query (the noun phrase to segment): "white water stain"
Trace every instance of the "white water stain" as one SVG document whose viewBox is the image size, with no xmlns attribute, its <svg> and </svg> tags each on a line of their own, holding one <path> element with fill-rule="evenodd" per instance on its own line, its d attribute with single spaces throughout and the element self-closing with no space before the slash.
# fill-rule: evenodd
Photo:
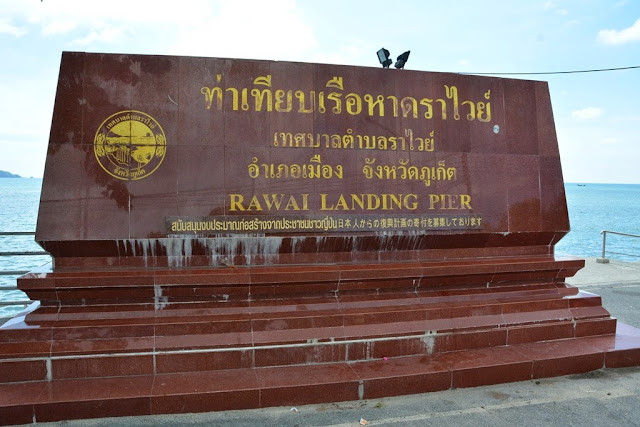
<svg viewBox="0 0 640 427">
<path fill-rule="evenodd" d="M 196 249 L 198 255 L 209 256 L 209 266 L 229 265 L 238 256 L 243 256 L 246 264 L 268 264 L 280 255 L 284 237 L 278 236 L 233 235 L 235 236 L 201 237 L 183 237 L 148 239 L 127 239 L 118 241 L 118 253 L 120 257 L 130 255 L 143 258 L 145 267 L 155 267 L 155 256 L 166 253 L 169 266 L 175 268 L 188 267 Z M 321 253 L 334 251 L 336 245 L 354 253 L 368 250 L 372 244 L 384 252 L 395 250 L 399 243 L 405 249 L 416 249 L 424 235 L 418 231 L 411 230 L 400 233 L 383 233 L 376 235 L 361 236 L 345 235 L 290 236 L 291 253 Z"/>
<path fill-rule="evenodd" d="M 427 331 L 425 335 L 421 338 L 421 340 L 425 346 L 427 351 L 427 354 L 432 355 L 434 350 L 435 340 L 435 333 L 432 331 Z"/>
<path fill-rule="evenodd" d="M 222 260 L 233 259 L 239 255 L 244 257 L 249 266 L 255 258 L 259 258 L 267 261 L 280 253 L 283 237 L 275 236 L 264 237 L 246 236 L 231 236 L 229 237 L 203 238 L 172 238 L 150 239 L 127 239 L 118 242 L 118 250 L 119 256 L 130 255 L 143 258 L 146 267 L 155 265 L 153 259 L 160 253 L 166 253 L 170 267 L 178 268 L 190 266 L 190 261 L 196 248 L 204 248 L 203 254 L 198 251 L 198 255 L 209 256 L 209 266 L 218 266 Z"/>
<path fill-rule="evenodd" d="M 159 285 L 154 285 L 154 304 L 155 310 L 161 310 L 168 305 L 168 297 L 162 295 L 162 287 Z"/>
</svg>

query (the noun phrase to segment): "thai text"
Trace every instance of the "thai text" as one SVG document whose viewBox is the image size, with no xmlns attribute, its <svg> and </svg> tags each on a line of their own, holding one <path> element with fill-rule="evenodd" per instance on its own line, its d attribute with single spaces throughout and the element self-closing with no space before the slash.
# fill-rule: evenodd
<svg viewBox="0 0 640 427">
<path fill-rule="evenodd" d="M 346 133 L 342 135 L 338 134 L 315 134 L 309 133 L 274 132 L 273 139 L 273 146 L 287 148 L 315 148 L 359 150 L 420 151 L 432 152 L 435 148 L 434 130 L 424 137 L 414 136 L 413 129 L 404 129 L 404 135 L 399 136 L 369 135 L 354 134 L 353 129 L 347 129 Z"/>
<path fill-rule="evenodd" d="M 321 156 L 318 154 L 309 159 L 309 164 L 287 164 L 259 163 L 257 156 L 252 158 L 252 163 L 248 165 L 248 173 L 250 177 L 255 179 L 261 176 L 268 179 L 290 178 L 299 179 L 330 179 L 334 177 L 338 179 L 343 179 L 343 165 L 338 165 L 334 166 L 326 164 L 322 164 Z"/>
<path fill-rule="evenodd" d="M 409 159 L 402 159 L 398 160 L 398 165 L 386 165 L 376 164 L 376 158 L 365 158 L 365 165 L 362 171 L 366 179 L 395 180 L 419 180 L 423 182 L 425 186 L 430 186 L 432 181 L 457 180 L 457 169 L 454 167 L 446 167 L 445 160 L 440 160 L 437 166 L 409 166 Z"/>
<path fill-rule="evenodd" d="M 246 111 L 309 114 L 315 113 L 339 115 L 343 114 L 355 116 L 362 115 L 383 117 L 387 116 L 430 120 L 436 118 L 443 120 L 461 120 L 491 122 L 491 91 L 487 90 L 480 99 L 471 100 L 461 98 L 458 93 L 458 88 L 453 85 L 443 85 L 443 91 L 440 97 L 412 96 L 399 96 L 388 94 L 355 93 L 346 91 L 343 77 L 337 76 L 328 80 L 323 90 L 305 90 L 273 87 L 271 74 L 257 77 L 253 80 L 253 87 L 240 88 L 228 86 L 222 82 L 223 74 L 217 74 L 214 86 L 203 86 L 200 91 L 204 98 L 204 108 L 220 111 L 230 109 L 234 111 Z"/>
<path fill-rule="evenodd" d="M 239 216 L 221 216 L 197 218 L 184 218 L 170 217 L 166 218 L 167 235 L 183 235 L 204 236 L 220 234 L 243 233 L 285 233 L 331 231 L 338 232 L 365 231 L 409 231 L 422 232 L 426 230 L 440 230 L 444 231 L 453 230 L 480 229 L 483 221 L 482 216 L 477 214 L 451 215 L 444 215 L 439 215 L 333 215 L 294 217 L 288 216 L 271 216 L 267 218 Z"/>
</svg>

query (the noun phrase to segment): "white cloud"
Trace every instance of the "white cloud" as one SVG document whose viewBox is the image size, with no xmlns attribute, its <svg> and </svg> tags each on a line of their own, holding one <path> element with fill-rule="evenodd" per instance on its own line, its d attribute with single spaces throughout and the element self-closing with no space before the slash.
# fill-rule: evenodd
<svg viewBox="0 0 640 427">
<path fill-rule="evenodd" d="M 640 41 L 640 20 L 639 18 L 632 26 L 619 31 L 610 29 L 598 31 L 597 40 L 603 44 L 614 45 Z"/>
<path fill-rule="evenodd" d="M 178 5 L 174 3 L 170 5 L 151 0 L 116 0 L 89 6 L 85 0 L 45 1 L 16 1 L 0 0 L 0 10 L 2 10 L 5 24 L 0 23 L 0 32 L 16 31 L 19 27 L 14 23 L 22 23 L 26 28 L 31 27 L 39 29 L 42 35 L 49 36 L 73 33 L 76 44 L 88 44 L 104 36 L 106 41 L 113 41 L 118 38 L 114 36 L 118 31 L 108 31 L 103 29 L 124 27 L 134 29 L 144 28 L 146 30 L 167 32 L 181 26 L 189 27 L 194 23 L 201 23 L 211 11 L 220 5 L 221 1 L 191 0 Z M 253 7 L 245 1 L 242 14 Z M 232 21 L 238 23 L 237 15 Z"/>
<path fill-rule="evenodd" d="M 17 102 L 6 102 L 0 103 L 0 116 L 4 119 L 0 133 L 3 137 L 1 140 L 8 135 L 12 137 L 37 135 L 46 138 L 50 124 L 51 113 L 55 96 L 55 86 L 50 85 L 47 92 L 43 91 L 42 86 L 40 82 L 26 81 L 13 81 L 6 78 L 5 75 L 0 75 L 0 92 L 6 100 L 37 99 L 42 102 L 31 102 L 26 109 L 16 108 Z M 25 111 L 30 112 L 25 115 Z M 39 118 L 48 118 L 43 120 Z"/>
<path fill-rule="evenodd" d="M 13 25 L 5 22 L 0 22 L 0 34 L 8 34 L 12 35 L 16 37 L 19 37 L 27 33 L 27 30 Z"/>
<path fill-rule="evenodd" d="M 612 137 L 607 137 L 602 140 L 603 144 L 610 145 L 615 144 L 619 141 L 618 138 Z"/>
<path fill-rule="evenodd" d="M 42 29 L 42 35 L 49 35 L 64 34 L 69 32 L 76 28 L 77 24 L 72 20 L 57 20 L 47 23 Z"/>
<path fill-rule="evenodd" d="M 293 0 L 273 0 L 268 2 L 262 1 L 227 2 L 205 12 L 191 16 L 189 24 L 180 27 L 176 42 L 168 51 L 173 54 L 202 56 L 288 60 L 308 60 L 310 53 L 314 51 L 317 43 L 311 27 L 305 23 Z M 286 23 L 286 25 L 277 25 L 273 23 Z"/>
<path fill-rule="evenodd" d="M 587 107 L 580 110 L 573 111 L 571 114 L 571 118 L 578 120 L 591 120 L 599 117 L 603 114 L 603 110 L 601 108 L 593 107 Z"/>
<path fill-rule="evenodd" d="M 366 57 L 372 56 L 370 53 L 372 51 L 371 46 L 367 45 L 360 40 L 350 40 L 344 42 L 337 46 L 329 52 L 317 52 L 313 54 L 304 54 L 305 58 L 300 58 L 300 60 L 329 64 L 360 65 L 367 62 Z"/>
<path fill-rule="evenodd" d="M 110 43 L 119 40 L 123 38 L 126 32 L 125 28 L 119 27 L 106 27 L 108 28 L 95 29 L 90 31 L 90 33 L 83 37 L 76 39 L 74 39 L 71 43 L 75 45 L 82 46 L 87 46 L 97 41 Z"/>
<path fill-rule="evenodd" d="M 101 43 L 100 49 L 105 49 L 104 44 L 126 46 L 133 52 L 140 41 L 136 36 L 140 34 L 147 40 L 157 40 L 158 53 L 187 55 L 298 60 L 308 60 L 317 45 L 308 17 L 303 17 L 294 0 L 234 0 L 189 0 L 178 4 L 153 0 L 116 0 L 89 6 L 86 0 L 44 1 L 30 1 L 0 0 L 0 9 L 5 20 L 0 22 L 0 33 L 20 34 L 20 27 L 40 32 L 44 37 L 66 35 L 72 46 L 79 46 L 87 50 L 93 49 L 95 43 Z"/>
<path fill-rule="evenodd" d="M 543 6 L 544 11 L 545 10 L 554 12 L 559 15 L 564 16 L 565 16 L 569 14 L 568 10 L 559 8 L 557 4 L 555 2 L 551 1 L 547 1 Z"/>
</svg>

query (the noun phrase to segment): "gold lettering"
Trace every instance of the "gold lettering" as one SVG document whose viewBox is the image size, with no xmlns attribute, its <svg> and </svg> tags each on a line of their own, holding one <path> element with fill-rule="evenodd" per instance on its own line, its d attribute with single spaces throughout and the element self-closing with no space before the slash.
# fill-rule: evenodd
<svg viewBox="0 0 640 427">
<path fill-rule="evenodd" d="M 367 194 L 367 210 L 377 210 L 380 206 L 380 198 L 378 195 L 372 194 Z"/>
<path fill-rule="evenodd" d="M 333 210 L 333 205 L 329 207 L 327 206 L 327 202 L 326 197 L 327 199 L 327 194 L 322 193 L 320 194 L 321 202 L 321 210 Z"/>
<path fill-rule="evenodd" d="M 231 93 L 233 111 L 269 112 L 307 114 L 315 112 L 325 113 L 329 107 L 334 114 L 342 114 L 344 110 L 349 115 L 363 115 L 385 117 L 385 108 L 391 108 L 393 117 L 399 117 L 399 106 L 402 110 L 402 117 L 417 119 L 423 117 L 428 120 L 433 118 L 434 101 L 441 104 L 441 120 L 447 120 L 447 113 L 451 108 L 455 121 L 465 117 L 469 121 L 491 122 L 491 94 L 489 89 L 485 92 L 483 98 L 466 100 L 455 85 L 443 85 L 444 95 L 433 93 L 429 99 L 422 93 L 406 96 L 399 101 L 397 96 L 384 93 L 375 94 L 349 93 L 343 97 L 343 93 L 336 91 L 326 93 L 313 87 L 300 90 L 271 88 L 271 81 L 267 75 L 254 78 L 254 84 L 265 86 L 269 89 L 247 88 L 240 88 L 223 85 L 213 87 L 201 86 L 200 93 L 204 95 L 204 108 L 210 110 L 215 99 L 219 112 L 223 107 L 223 94 Z M 334 77 L 326 87 L 344 90 L 343 77 Z M 116 120 L 145 120 L 132 114 Z M 298 109 L 293 108 L 293 99 L 294 93 L 299 105 Z M 106 127 L 109 131 L 118 121 L 109 123 Z M 249 94 L 254 97 L 253 109 L 249 102 Z M 326 106 L 325 99 L 332 101 L 336 105 Z M 216 82 L 220 83 L 222 75 L 218 73 Z M 148 123 L 152 130 L 157 124 Z M 464 106 L 466 115 L 461 111 Z M 336 83 L 340 79 L 340 86 Z M 226 90 L 219 87 L 226 86 Z"/>
<path fill-rule="evenodd" d="M 300 209 L 297 202 L 296 201 L 295 197 L 293 195 L 289 197 L 289 200 L 285 208 L 285 210 L 290 210 L 290 208 L 293 210 L 297 211 L 301 210 Z"/>
<path fill-rule="evenodd" d="M 402 193 L 397 196 L 393 194 L 389 194 L 391 195 L 388 195 L 391 203 L 391 205 L 389 208 L 387 201 L 387 197 L 384 197 L 383 202 L 383 210 L 393 210 L 393 204 L 395 204 L 396 205 L 398 209 L 402 209 L 401 199 L 402 197 Z"/>
<path fill-rule="evenodd" d="M 245 210 L 244 206 L 242 205 L 244 198 L 242 195 L 238 194 L 230 194 L 230 211 L 234 211 L 238 210 L 243 211 Z"/>
<path fill-rule="evenodd" d="M 416 210 L 418 206 L 417 195 L 415 194 L 409 194 L 404 197 L 403 202 L 403 206 L 408 209 L 411 210 Z M 412 201 L 410 202 L 408 201 L 411 197 Z"/>
<path fill-rule="evenodd" d="M 342 210 L 350 210 L 344 197 L 345 196 L 341 194 L 339 197 L 337 202 L 335 206 L 336 206 L 336 209 L 340 208 Z"/>
<path fill-rule="evenodd" d="M 280 210 L 281 203 L 284 196 L 284 194 L 262 194 L 263 198 L 268 210 L 270 211 L 275 206 L 275 210 Z"/>
<path fill-rule="evenodd" d="M 470 202 L 471 202 L 471 196 L 464 194 L 429 194 L 429 209 L 432 210 L 436 209 L 443 210 L 449 210 L 472 209 Z"/>
<path fill-rule="evenodd" d="M 229 212 L 246 211 L 278 211 L 282 210 L 291 211 L 309 211 L 309 194 L 291 195 L 273 193 L 267 194 L 252 195 L 249 203 L 246 204 L 244 196 L 240 194 L 229 194 L 230 202 Z M 283 200 L 287 196 L 287 201 L 283 208 Z M 325 204 L 327 199 L 322 199 Z"/>
<path fill-rule="evenodd" d="M 460 204 L 461 202 L 462 209 L 467 209 L 472 210 L 472 208 L 470 204 L 471 200 L 471 196 L 466 194 L 462 194 L 460 195 L 461 199 Z"/>
<path fill-rule="evenodd" d="M 347 195 L 339 194 L 334 204 L 328 200 L 328 194 L 320 194 L 321 210 L 337 210 L 352 211 L 361 210 L 370 211 L 383 210 L 392 211 L 405 209 L 410 210 L 416 210 L 418 207 L 418 196 L 415 194 L 389 194 L 385 193 L 381 194 L 366 193 L 358 194 L 351 193 Z M 438 202 L 432 200 L 432 204 Z"/>
<path fill-rule="evenodd" d="M 259 201 L 258 197 L 254 195 L 252 198 L 250 203 L 248 207 L 247 206 L 247 210 L 251 211 L 252 210 L 258 211 L 262 211 L 263 209 Z"/>
<path fill-rule="evenodd" d="M 430 203 L 429 208 L 431 210 L 435 209 L 434 205 L 440 200 L 440 199 L 439 195 L 435 194 L 429 194 Z"/>
<path fill-rule="evenodd" d="M 352 194 L 351 193 L 352 207 L 354 210 L 356 205 L 362 210 L 364 210 L 365 209 L 364 204 L 364 197 L 358 197 L 364 195 Z"/>
<path fill-rule="evenodd" d="M 458 201 L 459 199 L 459 195 L 455 195 L 447 194 L 447 210 L 454 210 L 459 209 Z"/>
</svg>

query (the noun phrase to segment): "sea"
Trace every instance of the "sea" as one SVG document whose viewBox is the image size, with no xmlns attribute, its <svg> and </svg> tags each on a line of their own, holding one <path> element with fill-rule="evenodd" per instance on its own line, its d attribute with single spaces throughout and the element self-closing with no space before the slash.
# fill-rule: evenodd
<svg viewBox="0 0 640 427">
<path fill-rule="evenodd" d="M 635 235 L 640 235 L 640 184 L 599 184 L 565 183 L 565 189 L 570 220 L 571 230 L 556 246 L 556 255 L 574 255 L 582 257 L 600 257 L 602 253 L 603 230 Z M 0 178 L 0 232 L 35 231 L 42 179 L 30 178 Z M 626 261 L 640 261 L 640 238 L 615 235 L 607 233 L 606 257 Z M 40 266 L 50 261 L 49 256 L 1 256 L 0 261 L 0 271 L 24 271 Z M 0 252 L 37 251 L 43 250 L 34 242 L 34 236 L 0 236 Z M 27 300 L 26 295 L 18 290 L 0 290 L 0 301 Z M 0 317 L 8 317 L 24 309 L 18 305 L 9 307 L 0 307 Z M 17 276 L 0 276 L 0 287 L 15 286 Z"/>
</svg>

